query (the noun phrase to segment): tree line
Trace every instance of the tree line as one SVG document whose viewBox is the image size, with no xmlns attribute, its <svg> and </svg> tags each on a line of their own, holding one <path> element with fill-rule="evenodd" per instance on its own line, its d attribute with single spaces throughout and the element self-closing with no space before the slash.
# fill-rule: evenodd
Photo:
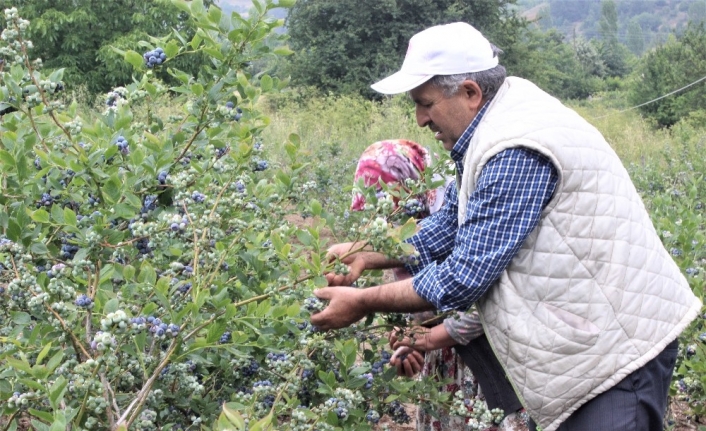
<svg viewBox="0 0 706 431">
<path fill-rule="evenodd" d="M 526 77 L 560 99 L 582 99 L 604 91 L 623 90 L 628 94 L 630 103 L 639 104 L 658 97 L 706 75 L 706 34 L 702 20 L 691 24 L 659 45 L 643 52 L 644 47 L 624 43 L 622 35 L 629 31 L 636 32 L 635 25 L 620 20 L 620 8 L 627 7 L 612 0 L 595 1 L 581 12 L 559 1 L 549 2 L 552 12 L 565 15 L 599 13 L 600 39 L 569 38 L 556 29 L 543 29 L 519 15 L 518 0 L 475 0 L 471 2 L 456 0 L 298 0 L 286 18 L 289 43 L 295 53 L 286 60 L 264 61 L 251 65 L 254 73 L 265 71 L 282 76 L 291 76 L 293 85 L 316 89 L 322 93 L 358 94 L 368 98 L 380 97 L 369 88 L 370 84 L 396 70 L 402 62 L 409 38 L 426 27 L 456 21 L 468 21 L 486 35 L 490 41 L 503 50 L 501 61 L 512 75 Z M 137 42 L 149 35 L 166 35 L 177 29 L 192 37 L 193 33 L 185 16 L 168 0 L 118 0 L 107 2 L 84 0 L 0 0 L 2 8 L 15 5 L 31 23 L 30 33 L 35 46 L 33 55 L 42 58 L 46 69 L 64 68 L 67 86 L 81 86 L 94 95 L 131 82 L 131 69 L 114 48 L 147 51 L 149 47 L 140 47 Z M 703 85 L 696 85 L 688 91 L 643 107 L 643 112 L 662 126 L 668 126 L 704 107 Z M 174 66 L 195 71 L 206 58 L 196 57 Z M 202 0 L 210 5 L 215 0 Z"/>
</svg>

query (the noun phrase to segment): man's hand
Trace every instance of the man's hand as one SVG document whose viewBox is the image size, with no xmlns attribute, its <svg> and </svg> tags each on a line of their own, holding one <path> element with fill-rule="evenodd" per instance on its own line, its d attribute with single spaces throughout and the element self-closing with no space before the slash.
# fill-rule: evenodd
<svg viewBox="0 0 706 431">
<path fill-rule="evenodd" d="M 366 290 L 347 287 L 329 287 L 320 289 L 313 291 L 314 295 L 323 300 L 328 300 L 329 304 L 325 309 L 311 316 L 311 324 L 322 330 L 335 329 L 346 327 L 358 321 L 364 317 L 370 312 L 365 308 L 362 300 Z"/>
<path fill-rule="evenodd" d="M 327 260 L 330 262 L 342 256 L 341 262 L 347 265 L 349 270 L 348 274 L 337 274 L 333 272 L 325 274 L 329 286 L 350 286 L 357 280 L 366 268 L 365 254 L 357 252 L 347 256 L 344 256 L 362 246 L 358 243 L 349 242 L 332 245 L 327 251 Z"/>
<path fill-rule="evenodd" d="M 421 371 L 423 367 L 424 359 L 423 355 L 416 350 L 410 347 L 399 347 L 390 358 L 390 365 L 397 367 L 397 375 L 402 376 L 413 377 Z"/>
<path fill-rule="evenodd" d="M 405 328 L 404 335 L 401 339 L 398 336 L 400 329 L 396 327 L 388 336 L 390 347 L 393 349 L 398 349 L 402 347 L 409 347 L 424 352 L 436 349 L 442 347 L 435 344 L 432 335 L 432 329 L 419 326 L 413 326 L 415 327 Z"/>
</svg>

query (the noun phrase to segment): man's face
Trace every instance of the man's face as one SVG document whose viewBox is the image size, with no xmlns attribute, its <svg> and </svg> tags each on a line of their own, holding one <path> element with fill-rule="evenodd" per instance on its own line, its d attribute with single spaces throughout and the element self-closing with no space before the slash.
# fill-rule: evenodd
<svg viewBox="0 0 706 431">
<path fill-rule="evenodd" d="M 441 89 L 427 82 L 409 92 L 410 96 L 415 103 L 417 124 L 421 127 L 429 127 L 435 134 L 435 139 L 440 140 L 446 150 L 450 151 L 471 122 L 482 105 L 482 98 L 480 90 L 476 83 L 471 81 L 465 81 L 454 95 L 450 97 L 446 97 Z"/>
</svg>

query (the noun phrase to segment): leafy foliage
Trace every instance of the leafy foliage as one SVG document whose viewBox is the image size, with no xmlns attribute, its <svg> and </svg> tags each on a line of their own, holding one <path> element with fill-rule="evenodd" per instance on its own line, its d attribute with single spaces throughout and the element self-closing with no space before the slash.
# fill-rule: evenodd
<svg viewBox="0 0 706 431">
<path fill-rule="evenodd" d="M 84 83 L 91 93 L 107 92 L 113 87 L 125 85 L 131 82 L 131 68 L 112 50 L 111 46 L 123 49 L 139 49 L 138 42 L 151 36 L 163 36 L 175 29 L 182 32 L 189 38 L 193 35 L 193 25 L 189 24 L 188 14 L 181 12 L 168 0 L 121 0 L 111 1 L 69 0 L 42 1 L 38 0 L 0 0 L 0 7 L 5 8 L 17 5 L 21 15 L 31 23 L 27 37 L 34 42 L 33 56 L 41 58 L 47 69 L 66 69 L 66 82 L 71 87 Z M 176 66 L 193 74 L 201 61 L 200 56 L 190 56 L 188 61 L 179 60 Z M 204 0 L 206 5 L 212 4 L 213 0 Z"/>
<path fill-rule="evenodd" d="M 312 288 L 325 285 L 324 271 L 347 269 L 339 262 L 326 262 L 323 230 L 341 227 L 341 221 L 327 213 L 317 198 L 317 185 L 309 179 L 310 161 L 299 152 L 300 140 L 294 133 L 281 143 L 287 158 L 286 165 L 267 160 L 271 144 L 260 141 L 269 121 L 257 108 L 259 97 L 281 91 L 285 82 L 266 74 L 251 75 L 247 65 L 264 57 L 288 53 L 287 47 L 271 48 L 267 43 L 284 21 L 267 18 L 268 10 L 281 4 L 256 2 L 247 17 L 222 14 L 218 7 L 205 8 L 202 2 L 174 0 L 175 7 L 190 16 L 196 30 L 189 39 L 177 29 L 140 53 L 128 49 L 123 56 L 137 74 L 135 83 L 109 91 L 103 112 L 92 113 L 76 103 L 66 106 L 57 95 L 64 69 L 44 77 L 38 62 L 30 60 L 29 23 L 20 18 L 16 9 L 7 9 L 0 50 L 7 60 L 0 74 L 0 99 L 4 112 L 0 126 L 0 390 L 0 412 L 12 427 L 25 415 L 38 431 L 106 429 L 201 429 L 215 422 L 215 430 L 369 429 L 386 414 L 398 421 L 409 420 L 401 403 L 423 396 L 433 406 L 450 405 L 452 401 L 429 381 L 397 380 L 395 370 L 385 366 L 390 354 L 382 349 L 387 320 L 404 325 L 397 314 L 333 334 L 318 331 L 308 323 L 310 312 L 321 307 L 310 296 Z M 397 258 L 413 258 L 413 249 L 401 241 L 415 233 L 415 221 L 392 205 L 393 196 L 404 200 L 426 188 L 439 186 L 428 176 L 408 190 L 389 190 L 385 197 L 365 189 L 371 211 L 343 220 L 354 240 L 365 234 L 374 248 Z M 210 58 L 195 77 L 175 66 L 179 58 L 200 55 Z M 179 95 L 171 103 L 180 108 L 164 116 L 153 107 L 170 93 Z M 314 219 L 304 227 L 288 221 L 294 215 Z M 169 87 L 160 78 L 165 72 L 178 84 Z"/>
<path fill-rule="evenodd" d="M 410 36 L 432 25 L 461 21 L 469 22 L 481 31 L 494 43 L 506 52 L 505 63 L 510 68 L 520 63 L 514 53 L 514 45 L 518 40 L 526 22 L 518 17 L 513 6 L 516 0 L 487 0 L 468 2 L 461 2 L 449 0 L 360 1 L 348 0 L 301 0 L 290 11 L 287 23 L 292 46 L 296 53 L 292 58 L 290 69 L 294 84 L 315 86 L 326 92 L 362 94 L 371 97 L 380 97 L 368 88 L 372 83 L 397 70 L 402 61 Z"/>
<path fill-rule="evenodd" d="M 632 103 L 636 105 L 658 98 L 697 80 L 706 76 L 706 31 L 703 24 L 689 26 L 682 36 L 677 38 L 673 37 L 665 44 L 650 52 L 645 56 L 637 70 L 636 75 L 630 86 L 630 98 Z M 706 109 L 706 86 L 700 83 L 684 91 L 644 106 L 640 108 L 643 113 L 652 118 L 661 126 L 671 126 L 681 119 L 685 118 L 695 111 Z"/>
</svg>

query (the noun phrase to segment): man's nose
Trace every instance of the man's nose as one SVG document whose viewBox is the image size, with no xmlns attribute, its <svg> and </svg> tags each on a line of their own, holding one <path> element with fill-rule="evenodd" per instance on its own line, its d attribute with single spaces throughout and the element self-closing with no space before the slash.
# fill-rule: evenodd
<svg viewBox="0 0 706 431">
<path fill-rule="evenodd" d="M 417 107 L 415 111 L 416 116 L 416 120 L 419 127 L 425 127 L 429 124 L 430 120 L 430 119 L 425 109 L 418 107 Z"/>
</svg>

